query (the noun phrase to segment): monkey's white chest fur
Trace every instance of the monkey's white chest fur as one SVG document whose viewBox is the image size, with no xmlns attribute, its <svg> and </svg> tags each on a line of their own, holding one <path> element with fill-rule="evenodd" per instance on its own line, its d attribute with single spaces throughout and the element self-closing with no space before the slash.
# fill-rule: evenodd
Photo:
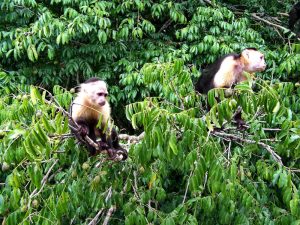
<svg viewBox="0 0 300 225">
<path fill-rule="evenodd" d="M 109 104 L 107 103 L 103 106 L 97 106 L 90 104 L 90 102 L 86 100 L 79 95 L 75 99 L 72 104 L 72 117 L 76 122 L 76 119 L 80 118 L 84 118 L 88 120 L 90 119 L 99 121 L 101 118 L 101 124 L 103 125 L 107 125 L 105 124 L 109 123 L 111 110 Z"/>
<path fill-rule="evenodd" d="M 229 57 L 225 58 L 221 64 L 219 69 L 215 75 L 214 77 L 213 84 L 214 82 L 214 87 L 218 88 L 219 87 L 230 87 L 238 80 L 235 78 L 238 78 L 242 72 L 243 70 L 243 68 L 237 64 L 236 60 L 233 59 L 233 55 Z"/>
</svg>

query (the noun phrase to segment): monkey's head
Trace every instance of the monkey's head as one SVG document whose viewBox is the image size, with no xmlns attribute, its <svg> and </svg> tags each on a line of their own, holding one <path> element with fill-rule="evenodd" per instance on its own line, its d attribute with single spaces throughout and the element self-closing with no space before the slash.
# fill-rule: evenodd
<svg viewBox="0 0 300 225">
<path fill-rule="evenodd" d="M 264 71 L 266 68 L 266 63 L 263 54 L 254 48 L 247 48 L 242 51 L 241 56 L 244 61 L 244 66 L 245 66 L 244 70 L 247 72 L 251 73 Z"/>
<path fill-rule="evenodd" d="M 107 94 L 108 96 L 107 86 L 105 82 L 96 78 L 92 78 L 81 84 L 80 87 L 81 88 L 80 92 L 86 96 L 88 101 L 93 105 L 96 106 L 101 107 L 105 105 L 107 101 Z"/>
</svg>

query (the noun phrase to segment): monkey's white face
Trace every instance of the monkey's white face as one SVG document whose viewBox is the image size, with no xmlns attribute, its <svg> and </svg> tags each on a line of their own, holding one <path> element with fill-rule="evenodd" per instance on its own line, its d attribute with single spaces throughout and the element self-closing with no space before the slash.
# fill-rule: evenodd
<svg viewBox="0 0 300 225">
<path fill-rule="evenodd" d="M 88 94 L 89 97 L 92 104 L 95 105 L 100 106 L 104 106 L 106 103 L 106 98 L 108 94 L 106 83 L 103 81 L 95 81 L 97 82 L 85 83 L 81 84 L 81 90 Z"/>
<path fill-rule="evenodd" d="M 242 53 L 242 56 L 246 59 L 248 63 L 245 67 L 244 70 L 251 73 L 254 72 L 260 72 L 265 70 L 266 68 L 266 63 L 264 57 L 264 55 L 260 52 L 256 50 L 249 49 L 245 49 Z"/>
</svg>

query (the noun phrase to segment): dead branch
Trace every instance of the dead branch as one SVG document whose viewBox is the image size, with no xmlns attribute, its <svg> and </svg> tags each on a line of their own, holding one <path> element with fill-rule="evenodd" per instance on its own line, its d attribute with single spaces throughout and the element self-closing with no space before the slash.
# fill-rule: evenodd
<svg viewBox="0 0 300 225">
<path fill-rule="evenodd" d="M 263 128 L 264 131 L 281 131 L 281 129 L 279 128 Z"/>
<path fill-rule="evenodd" d="M 160 33 L 165 30 L 165 29 L 171 25 L 172 21 L 170 19 L 166 21 L 167 22 L 163 24 L 163 25 L 158 32 L 159 33 Z"/>
<path fill-rule="evenodd" d="M 98 222 L 98 220 L 104 209 L 105 208 L 101 208 L 96 215 L 91 221 L 88 225 L 96 225 Z M 105 202 L 106 202 L 111 198 L 112 194 L 112 188 L 111 186 L 108 190 L 108 194 L 106 195 Z M 108 215 L 108 213 L 111 208 L 110 208 L 107 213 Z M 107 215 L 106 216 L 107 218 Z"/>
<path fill-rule="evenodd" d="M 116 210 L 116 206 L 111 206 L 109 210 L 107 212 L 106 216 L 104 220 L 103 225 L 107 225 L 111 216 L 112 216 L 112 213 Z"/>
<path fill-rule="evenodd" d="M 276 27 L 285 31 L 288 30 L 288 29 L 282 26 L 271 22 L 258 16 L 257 15 L 256 13 L 252 13 L 251 16 L 256 19 L 265 23 L 271 26 L 272 26 Z"/>
<path fill-rule="evenodd" d="M 289 17 L 289 14 L 287 13 L 278 12 L 277 14 L 283 16 Z"/>
<path fill-rule="evenodd" d="M 29 197 L 30 199 L 36 196 L 43 190 L 44 186 L 46 183 L 48 179 L 49 175 L 53 168 L 56 164 L 58 161 L 58 159 L 56 159 L 49 169 L 46 174 L 43 178 L 41 182 L 41 186 L 42 185 L 39 191 L 38 190 L 37 188 L 35 189 L 34 190 Z"/>
<path fill-rule="evenodd" d="M 188 190 L 190 184 L 190 180 L 193 174 L 195 169 L 192 169 L 188 178 L 188 180 L 185 191 L 184 197 L 182 203 L 183 205 L 185 203 Z"/>
<path fill-rule="evenodd" d="M 212 6 L 214 6 L 214 4 L 209 0 L 203 0 L 203 1 Z"/>
<path fill-rule="evenodd" d="M 91 221 L 88 225 L 96 225 L 98 220 L 98 219 L 102 213 L 104 209 L 102 208 L 101 208 L 96 215 Z"/>
<path fill-rule="evenodd" d="M 62 140 L 74 137 L 74 135 L 70 133 L 66 134 L 49 134 L 48 136 L 49 138 L 58 139 Z"/>
<path fill-rule="evenodd" d="M 258 14 L 252 13 L 251 16 L 256 19 L 265 23 L 269 25 L 280 29 L 284 31 L 284 32 L 289 31 L 295 35 L 296 36 L 297 36 L 296 34 L 287 28 L 277 24 L 271 22 L 258 16 L 256 15 Z M 299 40 L 300 40 L 300 38 L 296 38 Z"/>
<path fill-rule="evenodd" d="M 281 158 L 272 148 L 272 147 L 262 142 L 256 142 L 256 141 L 243 138 L 242 137 L 231 134 L 216 131 L 212 134 L 218 137 L 224 138 L 224 137 L 234 141 L 247 143 L 252 144 L 257 144 L 267 150 L 272 156 L 275 161 L 281 165 L 283 165 L 282 160 L 281 162 Z"/>
<path fill-rule="evenodd" d="M 145 134 L 145 132 L 142 132 L 141 134 L 137 136 L 133 136 L 126 134 L 119 134 L 118 136 L 120 140 L 125 140 L 129 142 L 130 143 L 137 143 L 144 138 Z"/>
</svg>

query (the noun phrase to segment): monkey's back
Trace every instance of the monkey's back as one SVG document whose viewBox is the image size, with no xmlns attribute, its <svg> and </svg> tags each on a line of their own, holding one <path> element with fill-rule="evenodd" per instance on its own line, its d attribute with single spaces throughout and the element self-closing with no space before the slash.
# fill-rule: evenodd
<svg viewBox="0 0 300 225">
<path fill-rule="evenodd" d="M 233 53 L 222 56 L 213 63 L 208 66 L 203 71 L 201 76 L 198 80 L 195 86 L 195 90 L 199 92 L 200 93 L 207 93 L 209 90 L 214 88 L 214 78 L 215 76 L 218 72 L 224 59 L 231 56 L 235 59 L 238 59 L 240 56 L 240 54 Z"/>
</svg>

